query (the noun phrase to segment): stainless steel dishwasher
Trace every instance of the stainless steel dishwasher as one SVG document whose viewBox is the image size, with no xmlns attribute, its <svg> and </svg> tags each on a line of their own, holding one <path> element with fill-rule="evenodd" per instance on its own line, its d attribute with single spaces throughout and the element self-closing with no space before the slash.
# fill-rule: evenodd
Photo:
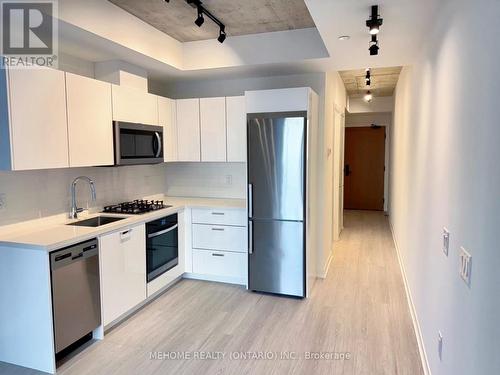
<svg viewBox="0 0 500 375">
<path fill-rule="evenodd" d="M 88 334 L 101 325 L 99 269 L 98 254 L 98 243 L 96 238 L 50 253 L 52 289 L 52 296 L 55 342 L 55 352 L 58 353 Z"/>
</svg>

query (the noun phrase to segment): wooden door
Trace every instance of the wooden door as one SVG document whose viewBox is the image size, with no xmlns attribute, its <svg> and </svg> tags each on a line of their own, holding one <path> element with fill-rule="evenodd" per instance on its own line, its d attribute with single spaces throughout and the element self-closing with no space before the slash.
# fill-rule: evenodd
<svg viewBox="0 0 500 375">
<path fill-rule="evenodd" d="M 370 210 L 383 210 L 384 204 L 384 175 L 385 153 L 385 127 L 350 127 L 345 129 L 345 158 L 344 177 L 345 181 L 344 200 L 344 205 L 346 209 Z"/>
</svg>

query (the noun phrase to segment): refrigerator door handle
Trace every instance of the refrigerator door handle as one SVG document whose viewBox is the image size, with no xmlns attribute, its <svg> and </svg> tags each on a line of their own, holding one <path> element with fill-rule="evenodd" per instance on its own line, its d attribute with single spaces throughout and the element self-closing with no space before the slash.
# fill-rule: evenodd
<svg viewBox="0 0 500 375">
<path fill-rule="evenodd" d="M 248 185 L 248 214 L 250 218 L 253 217 L 253 186 L 250 182 Z"/>
<path fill-rule="evenodd" d="M 253 254 L 253 222 L 251 221 L 249 221 L 248 230 L 249 241 L 248 245 L 249 249 L 249 254 Z"/>
</svg>

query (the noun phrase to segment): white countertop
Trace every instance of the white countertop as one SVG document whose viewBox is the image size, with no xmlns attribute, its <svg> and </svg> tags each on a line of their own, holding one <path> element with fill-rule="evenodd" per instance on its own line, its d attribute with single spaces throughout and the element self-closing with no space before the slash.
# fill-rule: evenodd
<svg viewBox="0 0 500 375">
<path fill-rule="evenodd" d="M 134 225 L 147 222 L 182 210 L 187 207 L 192 208 L 230 208 L 239 209 L 247 207 L 244 199 L 228 199 L 198 198 L 157 196 L 145 197 L 149 199 L 162 199 L 166 205 L 173 205 L 171 207 L 139 215 L 129 215 L 101 213 L 81 213 L 78 219 L 67 219 L 67 213 L 28 221 L 6 226 L 0 227 L 0 251 L 4 251 L 8 248 L 22 248 L 51 251 L 93 238 L 103 234 L 121 230 Z M 65 225 L 72 222 L 78 221 L 100 215 L 124 217 L 125 219 L 97 227 L 90 227 Z"/>
</svg>

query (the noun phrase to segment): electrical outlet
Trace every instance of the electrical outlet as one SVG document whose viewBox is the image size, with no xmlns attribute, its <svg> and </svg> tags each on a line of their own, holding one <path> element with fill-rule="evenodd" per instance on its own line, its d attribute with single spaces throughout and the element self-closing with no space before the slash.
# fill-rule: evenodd
<svg viewBox="0 0 500 375">
<path fill-rule="evenodd" d="M 442 361 L 443 343 L 443 337 L 441 331 L 438 331 L 438 354 L 440 361 Z"/>
<path fill-rule="evenodd" d="M 225 178 L 226 185 L 232 185 L 232 175 L 226 175 Z"/>
<path fill-rule="evenodd" d="M 460 261 L 460 267 L 459 272 L 460 276 L 466 284 L 470 287 L 471 281 L 472 261 L 472 257 L 469 252 L 462 247 L 460 249 L 459 259 Z"/>
<path fill-rule="evenodd" d="M 6 204 L 6 194 L 4 193 L 0 193 L 0 210 L 5 208 Z"/>
<path fill-rule="evenodd" d="M 445 255 L 448 256 L 449 252 L 449 244 L 450 234 L 447 228 L 443 228 L 443 243 L 442 250 Z"/>
</svg>

